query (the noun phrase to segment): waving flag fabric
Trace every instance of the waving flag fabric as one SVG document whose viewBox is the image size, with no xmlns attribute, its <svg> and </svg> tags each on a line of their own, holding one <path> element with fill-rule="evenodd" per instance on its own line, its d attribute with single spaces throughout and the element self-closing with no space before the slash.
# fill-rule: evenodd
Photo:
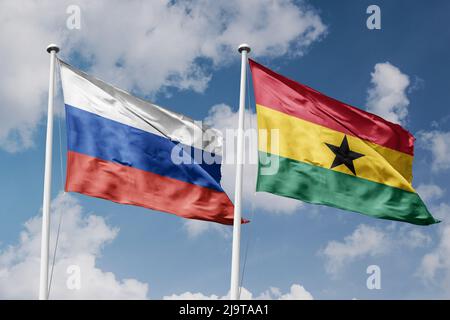
<svg viewBox="0 0 450 320">
<path fill-rule="evenodd" d="M 61 77 L 63 89 L 66 114 L 68 146 L 67 162 L 66 191 L 76 192 L 125 204 L 135 205 L 175 214 L 181 217 L 219 222 L 225 224 L 233 224 L 233 205 L 220 185 L 220 164 L 222 148 L 222 140 L 218 131 L 203 126 L 186 117 L 137 98 L 123 91 L 90 76 L 60 61 Z"/>
<path fill-rule="evenodd" d="M 255 62 L 250 60 L 256 103 L 259 134 L 259 152 L 260 158 L 257 191 L 264 191 L 313 203 L 326 205 L 357 212 L 379 218 L 403 221 L 415 224 L 425 225 L 437 222 L 429 212 L 421 199 L 412 186 L 412 170 L 414 137 L 399 125 L 391 123 L 379 117 L 326 96 L 315 90 L 286 78 Z M 263 169 L 275 164 L 279 167 L 275 172 L 263 174 Z M 271 138 L 270 130 L 277 129 L 279 139 Z"/>
</svg>

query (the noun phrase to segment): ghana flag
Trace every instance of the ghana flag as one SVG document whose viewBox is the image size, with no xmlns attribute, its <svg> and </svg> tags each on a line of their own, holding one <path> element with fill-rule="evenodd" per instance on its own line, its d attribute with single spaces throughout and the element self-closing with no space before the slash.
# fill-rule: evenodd
<svg viewBox="0 0 450 320">
<path fill-rule="evenodd" d="M 361 213 L 374 217 L 408 222 L 413 224 L 426 225 L 438 222 L 430 213 L 412 186 L 412 170 L 414 137 L 399 125 L 387 121 L 377 116 L 328 97 L 313 89 L 282 76 L 251 60 L 250 61 L 257 109 L 259 164 L 257 190 L 297 199 L 316 204 L 321 204 Z M 268 170 L 269 165 L 277 170 Z M 274 128 L 278 135 L 272 135 Z"/>
</svg>

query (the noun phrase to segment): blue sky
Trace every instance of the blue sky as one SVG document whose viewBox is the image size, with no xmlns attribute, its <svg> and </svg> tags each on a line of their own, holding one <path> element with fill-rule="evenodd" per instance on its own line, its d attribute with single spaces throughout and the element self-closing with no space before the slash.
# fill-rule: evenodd
<svg viewBox="0 0 450 320">
<path fill-rule="evenodd" d="M 243 285 L 255 297 L 289 298 L 295 295 L 293 284 L 304 288 L 298 297 L 305 297 L 306 291 L 316 299 L 450 298 L 450 232 L 448 195 L 450 136 L 449 112 L 450 98 L 448 71 L 450 64 L 450 31 L 447 20 L 450 4 L 446 1 L 376 1 L 381 10 L 381 30 L 368 30 L 366 9 L 373 1 L 346 0 L 342 1 L 275 1 L 269 11 L 267 1 L 249 1 L 247 5 L 223 1 L 206 4 L 194 2 L 188 10 L 178 3 L 165 5 L 164 1 L 127 5 L 121 2 L 91 4 L 73 1 L 55 6 L 45 3 L 28 2 L 19 12 L 19 1 L 6 1 L 0 17 L 1 57 L 7 67 L 0 79 L 0 171 L 3 182 L 0 186 L 2 204 L 0 212 L 0 297 L 36 297 L 36 247 L 39 223 L 34 218 L 24 234 L 24 223 L 40 214 L 43 181 L 46 95 L 48 76 L 48 56 L 45 52 L 46 43 L 57 40 L 62 46 L 60 57 L 73 65 L 162 106 L 200 120 L 210 115 L 220 126 L 224 121 L 211 107 L 220 104 L 230 119 L 234 119 L 239 97 L 240 58 L 235 45 L 245 41 L 253 47 L 251 57 L 280 73 L 352 105 L 395 117 L 416 136 L 414 183 L 435 216 L 443 220 L 442 224 L 423 227 L 376 219 L 335 209 L 290 202 L 276 197 L 256 200 L 249 189 L 244 215 L 252 217 L 252 222 L 242 228 L 242 255 L 247 251 Z M 68 200 L 59 198 L 52 224 L 56 225 L 58 212 L 63 212 L 62 232 L 66 234 L 55 276 L 55 297 L 155 298 L 199 292 L 198 297 L 225 296 L 229 289 L 231 254 L 231 228 L 190 224 L 181 218 L 137 207 L 127 206 L 71 193 Z M 58 121 L 62 124 L 62 160 L 65 168 L 65 119 L 55 117 L 53 180 L 53 199 L 62 189 Z M 65 286 L 67 264 L 77 264 L 80 259 L 82 280 L 98 278 L 98 287 L 88 286 L 74 295 Z M 377 264 L 381 269 L 381 290 L 368 290 L 366 267 Z M 81 29 L 66 29 L 68 4 L 77 4 L 81 10 Z M 55 103 L 57 112 L 63 113 L 60 89 Z M 6 18 L 5 12 L 17 17 L 17 26 Z M 93 265 L 83 261 L 85 257 L 94 259 Z M 128 284 L 122 279 L 135 279 L 135 283 Z M 250 104 L 254 102 L 250 85 Z M 8 30 L 18 30 L 14 36 Z M 87 220 L 93 214 L 97 220 Z"/>
</svg>

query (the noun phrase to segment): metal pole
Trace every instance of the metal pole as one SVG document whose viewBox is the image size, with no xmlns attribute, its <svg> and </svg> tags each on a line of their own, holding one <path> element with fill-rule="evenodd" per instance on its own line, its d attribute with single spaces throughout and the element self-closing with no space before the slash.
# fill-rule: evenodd
<svg viewBox="0 0 450 320">
<path fill-rule="evenodd" d="M 56 53 L 59 52 L 59 47 L 54 44 L 50 44 L 47 48 L 47 52 L 50 53 L 50 76 L 49 81 L 48 104 L 47 124 L 46 141 L 45 164 L 44 182 L 42 227 L 41 246 L 40 275 L 39 298 L 41 300 L 48 300 L 48 275 L 49 241 L 50 215 L 51 184 L 52 174 L 52 155 L 53 133 L 53 107 L 54 97 L 55 75 L 55 71 Z"/>
<path fill-rule="evenodd" d="M 232 252 L 231 282 L 230 293 L 230 300 L 239 300 L 239 288 L 240 260 L 240 241 L 241 219 L 242 184 L 243 156 L 244 122 L 246 79 L 247 55 L 251 49 L 247 44 L 241 44 L 238 49 L 241 54 L 241 70 L 240 89 L 239 112 L 237 144 L 236 169 L 235 191 L 233 231 Z"/>
</svg>

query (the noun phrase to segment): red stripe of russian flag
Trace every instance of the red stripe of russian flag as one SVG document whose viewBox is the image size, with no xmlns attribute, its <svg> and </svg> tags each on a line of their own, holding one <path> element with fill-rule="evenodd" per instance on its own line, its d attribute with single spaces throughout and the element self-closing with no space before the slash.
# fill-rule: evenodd
<svg viewBox="0 0 450 320">
<path fill-rule="evenodd" d="M 226 193 L 217 191 L 138 169 L 102 160 L 75 152 L 69 151 L 67 157 L 67 168 L 66 191 L 76 192 L 113 201 L 118 203 L 136 205 L 151 209 L 175 214 L 183 217 L 218 222 L 224 224 L 233 224 L 233 206 Z"/>
</svg>

